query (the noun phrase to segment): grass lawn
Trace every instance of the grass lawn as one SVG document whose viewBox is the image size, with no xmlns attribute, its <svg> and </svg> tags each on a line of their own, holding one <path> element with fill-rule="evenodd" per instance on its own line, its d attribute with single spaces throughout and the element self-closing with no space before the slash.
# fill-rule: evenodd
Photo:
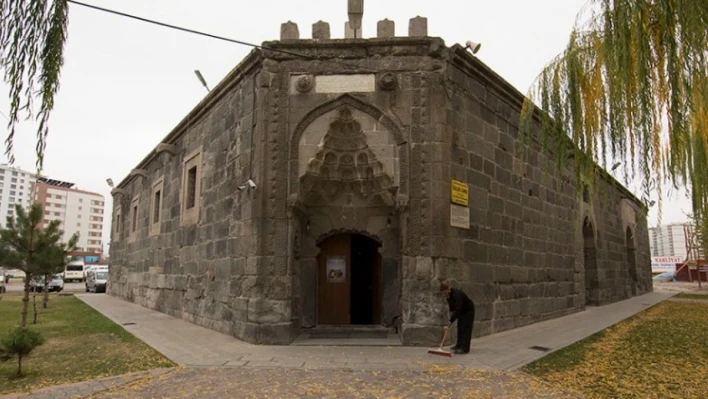
<svg viewBox="0 0 708 399">
<path fill-rule="evenodd" d="M 23 360 L 23 372 L 25 376 L 20 379 L 14 378 L 17 368 L 16 359 L 0 364 L 0 395 L 18 391 L 68 383 L 150 369 L 175 366 L 170 361 L 98 312 L 73 296 L 58 296 L 52 293 L 48 309 L 41 310 L 41 296 L 37 295 L 38 321 L 36 325 L 28 324 L 29 327 L 42 333 L 46 340 L 43 345 L 35 349 L 31 355 Z M 21 294 L 5 294 L 0 302 L 0 336 L 4 336 L 9 330 L 19 324 L 21 307 Z M 32 301 L 27 322 L 32 323 Z"/>
<path fill-rule="evenodd" d="M 675 296 L 675 298 L 695 299 L 700 300 L 708 300 L 708 294 L 690 293 L 680 293 Z"/>
<path fill-rule="evenodd" d="M 577 392 L 588 399 L 612 398 L 703 399 L 708 396 L 708 303 L 663 302 L 635 316 L 586 339 L 529 364 L 523 370 L 548 382 Z"/>
</svg>

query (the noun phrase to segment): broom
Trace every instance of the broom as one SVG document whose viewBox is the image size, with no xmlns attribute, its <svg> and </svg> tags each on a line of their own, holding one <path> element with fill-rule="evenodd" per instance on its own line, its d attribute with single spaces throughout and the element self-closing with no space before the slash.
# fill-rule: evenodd
<svg viewBox="0 0 708 399">
<path fill-rule="evenodd" d="M 442 348 L 444 344 L 448 330 L 449 330 L 449 326 L 444 327 L 444 332 L 439 348 L 437 349 L 432 349 L 428 350 L 428 354 L 443 356 L 448 357 L 452 357 L 452 356 L 451 352 L 443 350 Z"/>
</svg>

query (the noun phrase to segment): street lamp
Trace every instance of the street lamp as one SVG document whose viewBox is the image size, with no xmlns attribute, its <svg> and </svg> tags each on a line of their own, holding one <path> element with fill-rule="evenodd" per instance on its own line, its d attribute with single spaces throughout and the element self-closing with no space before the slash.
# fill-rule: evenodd
<svg viewBox="0 0 708 399">
<path fill-rule="evenodd" d="M 109 187 L 114 188 L 114 183 L 111 178 L 107 178 L 109 179 L 106 179 L 106 181 L 109 186 Z"/>
<path fill-rule="evenodd" d="M 210 91 L 210 90 L 204 78 L 199 70 L 195 70 L 194 72 L 199 80 L 206 89 L 209 93 Z"/>
</svg>

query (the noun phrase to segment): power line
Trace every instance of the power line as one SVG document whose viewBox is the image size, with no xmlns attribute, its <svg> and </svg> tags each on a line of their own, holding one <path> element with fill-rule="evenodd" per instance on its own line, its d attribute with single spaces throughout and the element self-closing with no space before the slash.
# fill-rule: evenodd
<svg viewBox="0 0 708 399">
<path fill-rule="evenodd" d="M 335 60 L 325 59 L 321 59 L 315 56 L 297 53 L 285 50 L 268 47 L 207 33 L 191 29 L 165 23 L 125 13 L 88 4 L 73 0 L 67 0 L 67 2 L 77 5 L 96 10 L 156 25 L 203 36 L 215 39 L 260 49 L 267 50 L 302 58 L 332 63 L 355 68 L 365 68 L 377 72 L 381 71 L 373 68 L 348 63 Z"/>
<path fill-rule="evenodd" d="M 5 114 L 1 111 L 0 112 L 0 116 L 2 116 L 9 122 L 10 122 L 10 118 Z"/>
</svg>

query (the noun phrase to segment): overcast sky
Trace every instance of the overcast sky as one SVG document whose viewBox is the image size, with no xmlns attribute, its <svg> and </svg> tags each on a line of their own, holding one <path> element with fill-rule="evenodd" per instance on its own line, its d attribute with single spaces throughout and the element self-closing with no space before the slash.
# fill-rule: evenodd
<svg viewBox="0 0 708 399">
<path fill-rule="evenodd" d="M 44 175 L 76 183 L 79 188 L 102 193 L 106 198 L 108 213 L 111 208 L 110 190 L 105 181 L 109 177 L 118 183 L 203 98 L 206 92 L 192 72 L 199 68 L 210 86 L 215 86 L 252 48 L 155 26 L 71 4 L 70 8 L 69 33 L 60 90 L 52 116 L 45 163 Z M 376 22 L 385 18 L 395 21 L 397 36 L 407 35 L 408 19 L 418 15 L 428 17 L 428 35 L 442 37 L 448 45 L 473 40 L 483 43 L 478 57 L 524 94 L 547 61 L 563 50 L 577 13 L 587 0 L 494 0 L 381 1 L 365 0 L 364 37 L 376 35 Z M 329 21 L 333 38 L 343 38 L 344 23 L 347 19 L 346 0 L 319 0 L 299 1 L 271 0 L 252 1 L 198 0 L 83 0 L 88 3 L 172 24 L 252 43 L 279 39 L 280 23 L 290 20 L 298 24 L 301 38 L 311 38 L 311 25 L 319 20 Z M 16 165 L 30 171 L 34 170 L 35 124 L 22 123 L 15 143 Z M 663 210 L 663 223 L 684 221 L 691 204 L 682 196 L 673 196 Z M 7 86 L 0 83 L 0 112 L 8 113 Z M 656 205 L 650 215 L 650 225 L 656 225 Z M 2 122 L 0 132 L 4 140 L 8 132 Z M 104 241 L 108 242 L 108 224 L 105 225 Z"/>
</svg>

